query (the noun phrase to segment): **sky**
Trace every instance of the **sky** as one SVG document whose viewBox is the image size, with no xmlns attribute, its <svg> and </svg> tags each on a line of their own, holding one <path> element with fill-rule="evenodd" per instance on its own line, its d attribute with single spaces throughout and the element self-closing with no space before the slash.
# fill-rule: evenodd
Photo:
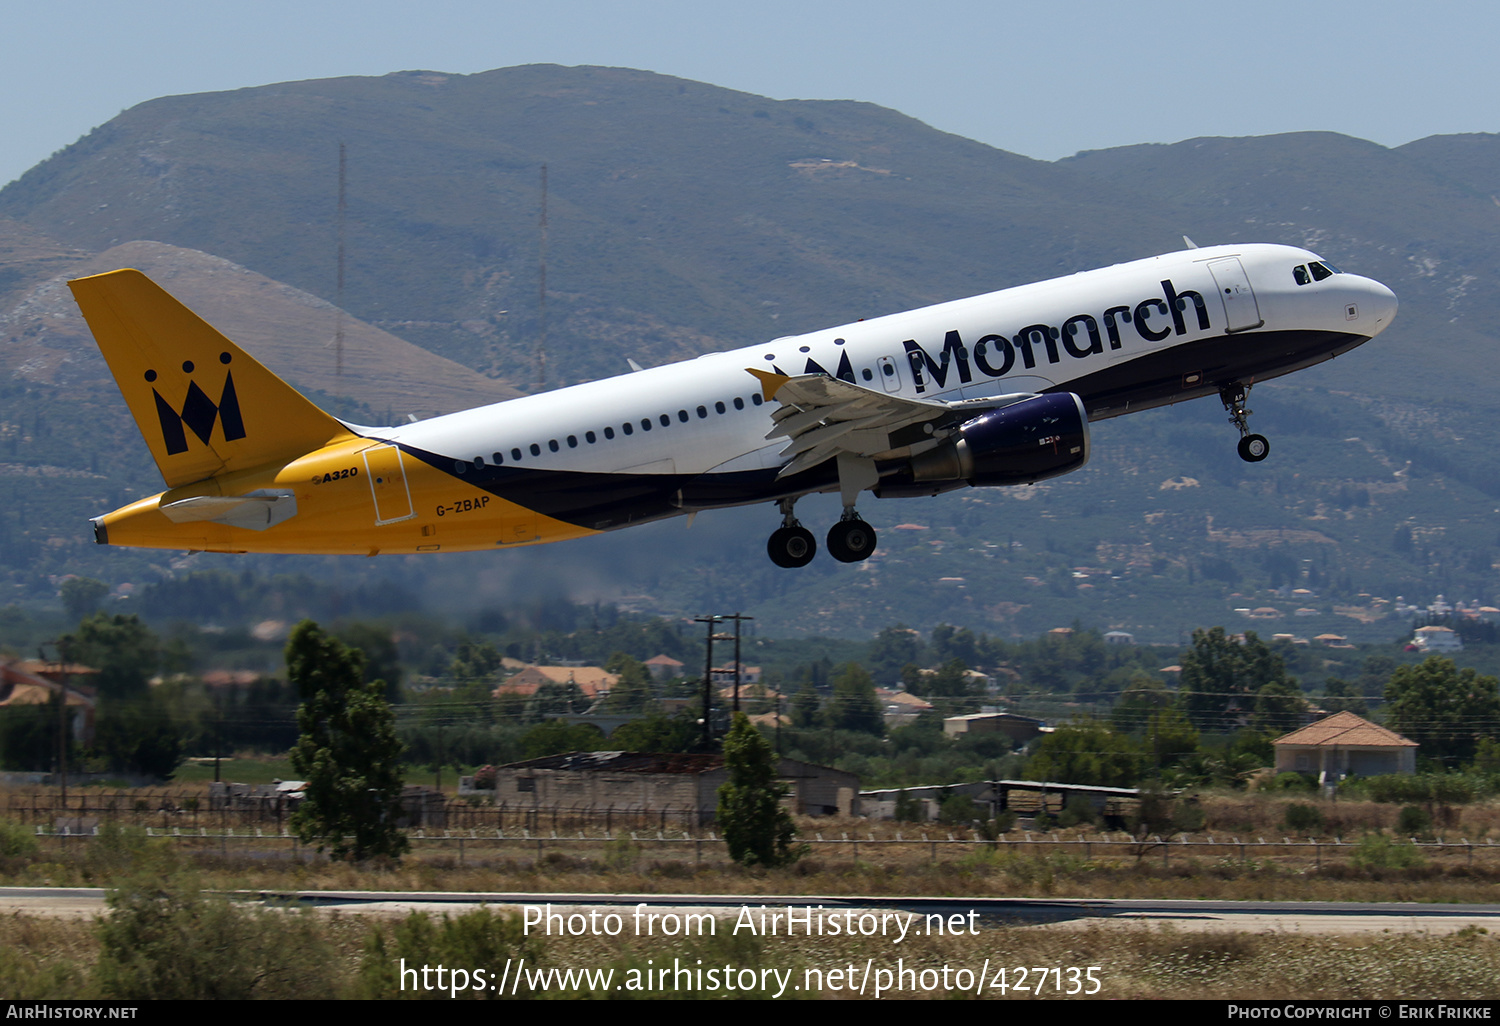
<svg viewBox="0 0 1500 1026">
<path fill-rule="evenodd" d="M 423 0 L 260 0 L 253 4 L 215 0 L 78 0 L 66 5 L 0 0 L 0 185 L 122 111 L 157 96 L 235 89 L 284 81 L 420 69 L 462 74 L 530 63 L 634 67 L 783 99 L 857 99 L 891 107 L 938 128 L 1032 157 L 1051 161 L 1082 150 L 1208 136 L 1246 136 L 1310 130 L 1335 131 L 1393 146 L 1434 134 L 1500 131 L 1495 44 L 1500 38 L 1500 4 L 1441 0 L 1420 4 L 1390 0 L 1221 3 L 1173 0 L 1012 2 L 967 0 L 738 0 L 532 0 Z"/>
</svg>

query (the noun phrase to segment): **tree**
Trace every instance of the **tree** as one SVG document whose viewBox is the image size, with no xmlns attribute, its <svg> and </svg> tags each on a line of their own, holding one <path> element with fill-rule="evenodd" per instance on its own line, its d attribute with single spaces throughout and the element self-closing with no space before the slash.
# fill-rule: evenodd
<svg viewBox="0 0 1500 1026">
<path fill-rule="evenodd" d="M 1138 669 L 1130 678 L 1119 699 L 1111 710 L 1111 723 L 1115 730 L 1122 733 L 1138 733 L 1145 729 L 1152 715 L 1173 704 L 1173 694 L 1159 679 Z"/>
<path fill-rule="evenodd" d="M 110 591 L 110 586 L 93 578 L 71 577 L 63 582 L 59 593 L 69 618 L 74 621 L 81 620 L 95 611 Z"/>
<path fill-rule="evenodd" d="M 362 656 L 326 634 L 312 621 L 302 621 L 294 631 L 287 646 L 288 673 L 302 700 L 297 715 L 300 736 L 292 752 L 292 765 L 307 782 L 304 799 L 290 823 L 304 843 L 317 842 L 320 851 L 327 847 L 334 859 L 362 860 L 379 855 L 398 857 L 407 849 L 407 840 L 395 824 L 402 785 L 399 762 L 403 747 L 396 735 L 392 710 L 384 697 L 385 685 L 380 681 L 364 682 Z"/>
<path fill-rule="evenodd" d="M 1164 708 L 1150 714 L 1145 733 L 1145 748 L 1155 767 L 1158 771 L 1176 764 L 1197 752 L 1200 735 L 1180 709 Z"/>
<path fill-rule="evenodd" d="M 1270 682 L 1260 687 L 1255 694 L 1255 707 L 1254 725 L 1256 729 L 1278 737 L 1295 729 L 1303 723 L 1308 704 L 1295 684 L 1284 682 Z"/>
<path fill-rule="evenodd" d="M 800 857 L 801 851 L 793 846 L 796 831 L 790 815 L 780 804 L 788 789 L 777 780 L 775 756 L 770 746 L 744 713 L 736 713 L 732 727 L 724 740 L 724 753 L 729 779 L 719 789 L 717 818 L 732 858 L 741 865 L 775 867 L 788 864 Z"/>
<path fill-rule="evenodd" d="M 1044 781 L 1124 787 L 1132 786 L 1140 778 L 1142 755 L 1128 738 L 1112 731 L 1101 721 L 1086 720 L 1062 726 L 1039 742 L 1036 753 L 1027 763 L 1025 771 L 1029 778 Z"/>
<path fill-rule="evenodd" d="M 1282 658 L 1252 632 L 1245 632 L 1243 644 L 1226 635 L 1223 627 L 1215 627 L 1207 631 L 1194 631 L 1192 649 L 1182 655 L 1179 697 L 1185 712 L 1200 730 L 1228 731 L 1240 716 L 1252 710 L 1256 693 L 1267 684 L 1286 685 L 1296 689 L 1296 681 L 1288 677 Z"/>
<path fill-rule="evenodd" d="M 873 680 L 868 672 L 858 663 L 849 663 L 834 681 L 832 700 L 824 712 L 835 729 L 865 732 L 880 736 L 884 735 L 884 721 L 881 708 L 875 696 Z"/>
<path fill-rule="evenodd" d="M 618 675 L 618 682 L 605 699 L 604 708 L 611 712 L 639 712 L 645 710 L 652 697 L 651 676 L 643 663 L 627 653 L 617 650 L 604 665 L 605 671 Z"/>
<path fill-rule="evenodd" d="M 58 646 L 69 662 L 82 663 L 97 668 L 100 672 L 90 683 L 96 686 L 101 697 L 107 700 L 142 697 L 148 693 L 150 679 L 157 669 L 160 657 L 160 640 L 136 615 L 118 614 L 112 617 L 102 612 L 98 612 L 80 622 L 77 632 L 60 640 Z"/>
<path fill-rule="evenodd" d="M 1385 687 L 1386 726 L 1420 745 L 1420 755 L 1455 767 L 1474 759 L 1480 738 L 1495 734 L 1500 722 L 1500 682 L 1495 677 L 1478 675 L 1473 668 L 1458 669 L 1452 660 L 1432 654 L 1423 663 L 1398 667 Z"/>
</svg>

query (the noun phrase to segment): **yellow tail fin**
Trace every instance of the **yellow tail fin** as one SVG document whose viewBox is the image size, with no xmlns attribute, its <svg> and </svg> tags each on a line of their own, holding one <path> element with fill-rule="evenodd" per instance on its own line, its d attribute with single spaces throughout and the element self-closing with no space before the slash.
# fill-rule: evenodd
<svg viewBox="0 0 1500 1026">
<path fill-rule="evenodd" d="M 280 460 L 289 460 L 334 441 L 355 436 L 342 423 L 329 416 L 137 270 L 123 269 L 70 281 L 72 292 L 169 488 Z"/>
</svg>

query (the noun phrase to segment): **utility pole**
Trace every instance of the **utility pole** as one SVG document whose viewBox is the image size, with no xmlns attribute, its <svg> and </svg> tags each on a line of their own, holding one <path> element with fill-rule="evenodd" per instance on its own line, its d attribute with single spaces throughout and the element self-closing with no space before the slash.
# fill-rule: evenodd
<svg viewBox="0 0 1500 1026">
<path fill-rule="evenodd" d="M 707 634 L 703 692 L 702 745 L 706 751 L 712 744 L 711 718 L 712 690 L 712 653 L 715 636 L 714 627 L 723 618 L 715 615 L 695 617 L 694 622 L 707 624 Z"/>
<path fill-rule="evenodd" d="M 733 712 L 738 713 L 740 709 L 741 661 L 741 623 L 746 620 L 751 620 L 755 618 L 738 613 L 730 615 L 724 615 L 719 618 L 725 620 L 733 620 L 735 624 L 735 652 L 734 656 L 735 664 L 733 700 Z"/>
<path fill-rule="evenodd" d="M 67 807 L 67 781 L 66 758 L 68 726 L 67 709 L 67 641 L 61 637 L 57 642 L 53 643 L 58 655 L 56 676 L 58 689 L 59 709 L 57 752 L 57 763 L 62 811 L 66 815 Z M 39 645 L 38 654 L 40 660 L 44 665 L 47 661 L 43 647 Z"/>
</svg>

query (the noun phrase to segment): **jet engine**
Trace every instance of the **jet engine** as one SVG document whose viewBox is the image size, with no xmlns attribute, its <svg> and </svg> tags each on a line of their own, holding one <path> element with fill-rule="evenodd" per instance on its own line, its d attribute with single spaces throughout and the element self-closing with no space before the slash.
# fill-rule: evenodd
<svg viewBox="0 0 1500 1026">
<path fill-rule="evenodd" d="M 1029 398 L 985 413 L 963 423 L 954 435 L 935 448 L 910 459 L 910 487 L 915 491 L 946 490 L 942 484 L 963 482 L 973 486 L 998 486 L 1026 484 L 1068 473 L 1085 465 L 1089 454 L 1088 421 L 1081 398 L 1073 393 L 1050 393 Z M 898 487 L 906 482 L 890 482 Z"/>
</svg>

